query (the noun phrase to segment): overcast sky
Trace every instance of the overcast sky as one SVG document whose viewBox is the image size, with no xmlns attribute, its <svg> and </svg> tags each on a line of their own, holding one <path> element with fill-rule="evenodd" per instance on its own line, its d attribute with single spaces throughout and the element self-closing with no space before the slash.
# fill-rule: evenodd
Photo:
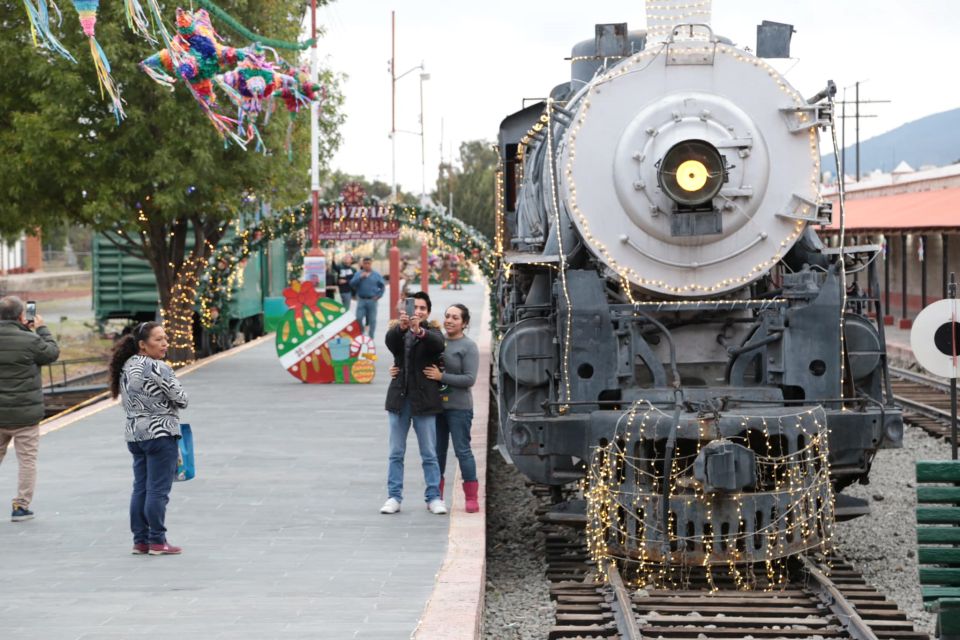
<svg viewBox="0 0 960 640">
<path fill-rule="evenodd" d="M 339 0 L 318 10 L 318 22 L 327 32 L 320 42 L 321 57 L 326 65 L 349 76 L 345 84 L 347 122 L 343 129 L 343 145 L 333 161 L 333 168 L 391 183 L 390 110 L 390 11 L 396 10 L 396 51 L 398 75 L 423 62 L 431 78 L 423 83 L 427 192 L 433 188 L 440 159 L 441 118 L 443 122 L 443 156 L 456 155 L 460 141 L 480 139 L 495 140 L 500 120 L 522 107 L 522 99 L 544 97 L 553 86 L 569 79 L 569 62 L 565 61 L 574 43 L 593 37 L 594 23 L 627 22 L 630 29 L 646 28 L 643 0 L 485 0 L 477 3 L 460 0 Z M 862 105 L 862 112 L 879 116 L 860 120 L 861 141 L 923 116 L 960 107 L 960 84 L 954 69 L 956 32 L 960 24 L 960 2 L 932 0 L 713 0 L 713 30 L 742 46 L 755 47 L 756 27 L 763 19 L 795 25 L 790 60 L 771 61 L 803 95 L 814 95 L 832 78 L 851 101 L 854 82 L 861 81 L 860 100 L 892 100 L 889 104 Z M 420 137 L 402 133 L 397 136 L 396 177 L 403 189 L 418 194 L 421 186 Z M 397 82 L 397 129 L 419 132 L 419 69 Z M 850 119 L 846 144 L 853 143 L 853 125 Z"/>
</svg>

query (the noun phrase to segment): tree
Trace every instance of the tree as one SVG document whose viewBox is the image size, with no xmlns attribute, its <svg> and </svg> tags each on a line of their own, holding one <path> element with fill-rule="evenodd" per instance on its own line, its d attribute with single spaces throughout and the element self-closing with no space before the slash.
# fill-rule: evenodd
<svg viewBox="0 0 960 640">
<path fill-rule="evenodd" d="M 101 95 L 85 41 L 74 12 L 65 12 L 60 39 L 78 60 L 77 64 L 33 47 L 22 2 L 0 0 L 0 9 L 7 18 L 0 21 L 0 87 L 0 154 L 5 160 L 0 177 L 0 234 L 57 224 L 64 219 L 116 232 L 109 236 L 125 250 L 148 260 L 156 276 L 165 321 L 178 351 L 170 355 L 175 362 L 192 360 L 192 291 L 210 255 L 245 202 L 268 200 L 277 208 L 303 201 L 308 195 L 309 113 L 301 112 L 294 129 L 291 161 L 284 152 L 285 110 L 278 108 L 270 125 L 261 129 L 268 152 L 263 154 L 224 143 L 179 80 L 172 95 L 140 71 L 136 64 L 157 49 L 128 29 L 121 2 L 101 3 L 96 29 L 98 39 L 112 65 L 112 71 L 123 96 L 127 118 L 119 126 Z M 237 20 L 255 32 L 277 39 L 298 39 L 304 3 L 292 0 L 236 0 L 222 4 Z M 339 78 L 327 71 L 320 80 L 327 86 L 321 117 L 320 161 L 326 162 L 340 142 L 338 127 L 342 122 Z M 242 47 L 249 44 L 215 19 L 214 23 L 227 45 Z M 295 52 L 287 52 L 287 60 L 296 64 Z"/>
<path fill-rule="evenodd" d="M 453 215 L 482 232 L 488 239 L 492 239 L 494 234 L 495 196 L 495 174 L 498 163 L 498 153 L 490 142 L 482 140 L 462 142 L 459 149 L 461 166 L 441 165 L 437 181 L 437 189 L 432 196 L 441 204 L 446 206 L 451 190 L 453 195 Z"/>
</svg>

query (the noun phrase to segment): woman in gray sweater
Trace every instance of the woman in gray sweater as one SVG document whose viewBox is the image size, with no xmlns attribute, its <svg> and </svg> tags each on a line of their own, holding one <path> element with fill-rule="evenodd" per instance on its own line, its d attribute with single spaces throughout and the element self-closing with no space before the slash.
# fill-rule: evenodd
<svg viewBox="0 0 960 640">
<path fill-rule="evenodd" d="M 444 372 L 433 364 L 424 369 L 424 376 L 442 383 L 441 394 L 444 411 L 437 418 L 437 455 L 441 473 L 440 493 L 442 499 L 444 486 L 444 472 L 449 441 L 452 437 L 455 452 L 464 482 L 463 486 L 466 512 L 479 512 L 478 496 L 479 488 L 475 460 L 470 447 L 473 410 L 471 387 L 475 384 L 479 365 L 479 356 L 476 343 L 463 333 L 468 326 L 470 318 L 469 310 L 463 304 L 456 304 L 445 310 L 444 327 L 446 335 L 446 344 L 443 356 Z"/>
</svg>

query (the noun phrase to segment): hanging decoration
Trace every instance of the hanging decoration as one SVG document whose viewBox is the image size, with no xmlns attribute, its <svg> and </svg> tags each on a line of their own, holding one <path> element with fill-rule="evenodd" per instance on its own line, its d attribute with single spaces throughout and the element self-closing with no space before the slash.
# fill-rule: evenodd
<svg viewBox="0 0 960 640">
<path fill-rule="evenodd" d="M 160 8 L 156 0 L 144 0 L 148 8 L 146 12 L 138 0 L 124 0 L 124 5 L 128 26 L 136 33 L 152 43 L 157 43 L 154 30 L 160 34 L 161 39 L 168 47 L 171 39 L 163 22 Z"/>
<path fill-rule="evenodd" d="M 72 62 L 77 63 L 75 59 L 53 34 L 50 27 L 50 11 L 47 0 L 23 0 L 31 30 L 31 36 L 34 46 L 45 48 L 59 55 Z M 57 17 L 58 25 L 62 19 L 62 15 L 56 4 L 51 0 L 50 5 Z"/>
<path fill-rule="evenodd" d="M 176 13 L 177 32 L 170 46 L 154 54 L 140 62 L 140 68 L 157 82 L 171 88 L 178 78 L 182 79 L 217 131 L 222 135 L 229 136 L 242 145 L 246 144 L 232 132 L 232 120 L 215 111 L 216 99 L 213 87 L 213 80 L 216 75 L 230 70 L 246 57 L 247 51 L 223 45 L 204 9 L 192 12 L 177 8 Z"/>
<path fill-rule="evenodd" d="M 264 37 L 252 31 L 244 26 L 229 14 L 211 0 L 198 0 L 196 2 L 207 9 L 225 23 L 228 27 L 248 40 L 256 42 L 271 48 L 301 51 L 311 47 L 315 42 L 314 38 L 301 42 L 292 42 Z"/>
<path fill-rule="evenodd" d="M 111 75 L 111 69 L 110 64 L 95 36 L 95 28 L 99 6 L 99 0 L 73 0 L 73 4 L 78 13 L 83 32 L 88 37 L 92 56 L 102 96 L 108 96 L 111 103 L 111 109 L 119 123 L 125 116 L 119 91 L 114 80 Z"/>
<path fill-rule="evenodd" d="M 278 87 L 293 82 L 292 78 L 288 78 L 277 72 L 273 64 L 267 60 L 264 50 L 258 45 L 254 45 L 247 52 L 244 58 L 233 70 L 215 77 L 217 85 L 222 88 L 237 108 L 237 135 L 244 135 L 244 123 L 246 123 L 246 141 L 257 139 L 257 151 L 263 148 L 262 139 L 256 125 L 257 120 L 265 105 Z"/>
<path fill-rule="evenodd" d="M 219 134 L 244 148 L 252 141 L 256 141 L 255 149 L 265 151 L 258 125 L 259 116 L 265 111 L 268 115 L 274 108 L 272 98 L 282 99 L 291 117 L 285 145 L 289 156 L 292 146 L 292 119 L 300 109 L 320 99 L 322 90 L 319 84 L 312 81 L 309 69 L 297 69 L 279 57 L 267 43 L 275 44 L 280 41 L 261 39 L 244 48 L 227 47 L 218 35 L 206 10 L 201 8 L 193 12 L 178 8 L 176 13 L 177 33 L 166 48 L 141 61 L 140 68 L 158 83 L 170 88 L 181 78 Z M 220 112 L 214 87 L 220 87 L 236 108 L 236 117 L 230 117 Z M 222 17 L 228 15 L 217 7 L 217 16 Z M 275 58 L 272 62 L 266 55 L 271 51 Z M 254 36 L 248 30 L 236 29 Z"/>
<path fill-rule="evenodd" d="M 292 78 L 293 82 L 284 82 L 280 90 L 280 96 L 288 112 L 288 121 L 285 142 L 285 148 L 288 158 L 292 159 L 292 135 L 296 119 L 301 109 L 309 107 L 312 102 L 322 102 L 326 97 L 326 92 L 324 87 L 318 83 L 312 81 L 309 67 L 305 65 L 297 68 L 293 67 L 281 58 L 279 62 L 286 75 Z M 268 111 L 267 119 L 269 119 L 270 111 Z"/>
</svg>

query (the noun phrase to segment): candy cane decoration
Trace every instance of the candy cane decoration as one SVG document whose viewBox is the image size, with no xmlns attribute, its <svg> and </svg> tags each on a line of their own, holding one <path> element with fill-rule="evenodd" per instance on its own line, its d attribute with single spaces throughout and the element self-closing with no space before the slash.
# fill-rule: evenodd
<svg viewBox="0 0 960 640">
<path fill-rule="evenodd" d="M 373 360 L 377 359 L 374 339 L 366 335 L 359 335 L 354 337 L 350 347 L 350 353 L 351 357 L 361 357 Z"/>
</svg>

